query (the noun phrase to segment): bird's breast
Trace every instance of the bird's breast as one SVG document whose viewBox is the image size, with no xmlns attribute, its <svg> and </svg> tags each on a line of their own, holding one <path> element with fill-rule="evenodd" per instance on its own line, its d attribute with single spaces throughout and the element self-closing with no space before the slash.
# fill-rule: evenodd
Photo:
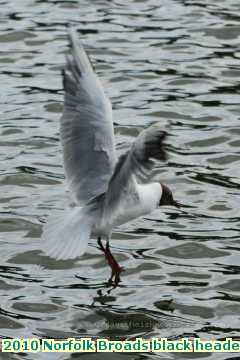
<svg viewBox="0 0 240 360">
<path fill-rule="evenodd" d="M 158 183 L 150 183 L 152 184 L 141 185 L 137 185 L 137 190 L 138 196 L 133 198 L 131 196 L 123 198 L 117 207 L 110 216 L 104 216 L 104 212 L 102 211 L 99 212 L 94 225 L 92 232 L 97 236 L 101 236 L 108 237 L 114 227 L 128 222 L 141 216 L 148 214 L 157 208 L 160 200 L 161 194 L 161 185 Z"/>
</svg>

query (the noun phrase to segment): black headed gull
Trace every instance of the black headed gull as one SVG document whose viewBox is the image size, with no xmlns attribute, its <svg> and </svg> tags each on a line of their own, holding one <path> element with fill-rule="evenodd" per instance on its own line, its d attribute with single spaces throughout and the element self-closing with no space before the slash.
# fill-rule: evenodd
<svg viewBox="0 0 240 360">
<path fill-rule="evenodd" d="M 70 53 L 67 57 L 66 67 L 63 71 L 64 97 L 64 108 L 60 123 L 60 131 L 64 157 L 64 167 L 68 187 L 73 198 L 74 206 L 71 206 L 59 215 L 54 215 L 50 217 L 43 230 L 43 249 L 48 255 L 57 259 L 72 259 L 81 255 L 86 251 L 89 237 L 97 237 L 100 248 L 104 253 L 112 270 L 111 278 L 118 282 L 120 273 L 122 269 L 110 251 L 109 242 L 114 227 L 151 212 L 162 205 L 170 205 L 179 207 L 168 187 L 156 181 L 149 181 L 156 160 L 165 160 L 165 154 L 163 142 L 166 136 L 166 132 L 161 130 L 161 126 L 157 123 L 143 130 L 132 145 L 129 151 L 117 159 L 115 150 L 111 103 L 106 96 L 99 80 L 93 69 L 86 53 L 78 40 L 75 32 L 70 28 L 69 33 Z M 106 248 L 102 243 L 101 238 L 106 239 Z"/>
</svg>

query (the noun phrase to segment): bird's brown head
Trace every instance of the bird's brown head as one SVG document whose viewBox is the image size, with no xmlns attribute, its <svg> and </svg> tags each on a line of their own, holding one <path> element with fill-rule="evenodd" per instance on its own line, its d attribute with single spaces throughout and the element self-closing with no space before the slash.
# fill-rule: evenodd
<svg viewBox="0 0 240 360">
<path fill-rule="evenodd" d="M 180 204 L 178 201 L 174 200 L 172 192 L 166 185 L 162 184 L 161 183 L 162 189 L 162 194 L 160 199 L 159 206 L 174 206 L 178 208 L 180 208 L 181 205 Z"/>
</svg>

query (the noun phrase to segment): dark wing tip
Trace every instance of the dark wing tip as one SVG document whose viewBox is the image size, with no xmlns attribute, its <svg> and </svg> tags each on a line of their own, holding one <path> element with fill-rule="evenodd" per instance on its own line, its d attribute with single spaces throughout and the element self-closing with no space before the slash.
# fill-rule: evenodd
<svg viewBox="0 0 240 360">
<path fill-rule="evenodd" d="M 157 132 L 153 134 L 150 139 L 145 142 L 145 149 L 144 156 L 145 160 L 147 160 L 151 158 L 153 158 L 164 161 L 167 159 L 166 151 L 165 150 L 164 141 L 167 137 L 167 133 L 164 131 L 155 131 Z"/>
</svg>

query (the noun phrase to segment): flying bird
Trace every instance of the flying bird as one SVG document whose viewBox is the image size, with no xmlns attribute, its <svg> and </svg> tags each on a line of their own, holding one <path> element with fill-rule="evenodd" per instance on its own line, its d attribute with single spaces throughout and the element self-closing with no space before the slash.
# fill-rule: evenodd
<svg viewBox="0 0 240 360">
<path fill-rule="evenodd" d="M 117 284 L 120 278 L 120 274 L 123 269 L 117 262 L 110 249 L 109 242 L 113 229 L 117 226 L 149 213 L 163 205 L 180 206 L 178 202 L 174 200 L 171 190 L 165 185 L 157 181 L 152 181 L 152 173 L 157 161 L 164 161 L 166 157 L 164 143 L 167 133 L 163 131 L 160 124 L 156 123 L 141 132 L 133 143 L 129 151 L 117 158 L 114 142 L 114 132 L 111 105 L 84 49 L 77 37 L 77 33 L 71 27 L 68 34 L 70 52 L 66 58 L 66 64 L 62 73 L 64 90 L 64 107 L 60 122 L 60 133 L 64 159 L 64 167 L 67 185 L 72 198 L 72 204 L 59 214 L 50 216 L 43 228 L 43 249 L 47 255 L 56 259 L 72 259 L 82 255 L 86 251 L 90 237 L 95 237 L 112 270 L 111 279 Z M 103 244 L 102 240 L 106 240 L 106 245 Z"/>
</svg>

